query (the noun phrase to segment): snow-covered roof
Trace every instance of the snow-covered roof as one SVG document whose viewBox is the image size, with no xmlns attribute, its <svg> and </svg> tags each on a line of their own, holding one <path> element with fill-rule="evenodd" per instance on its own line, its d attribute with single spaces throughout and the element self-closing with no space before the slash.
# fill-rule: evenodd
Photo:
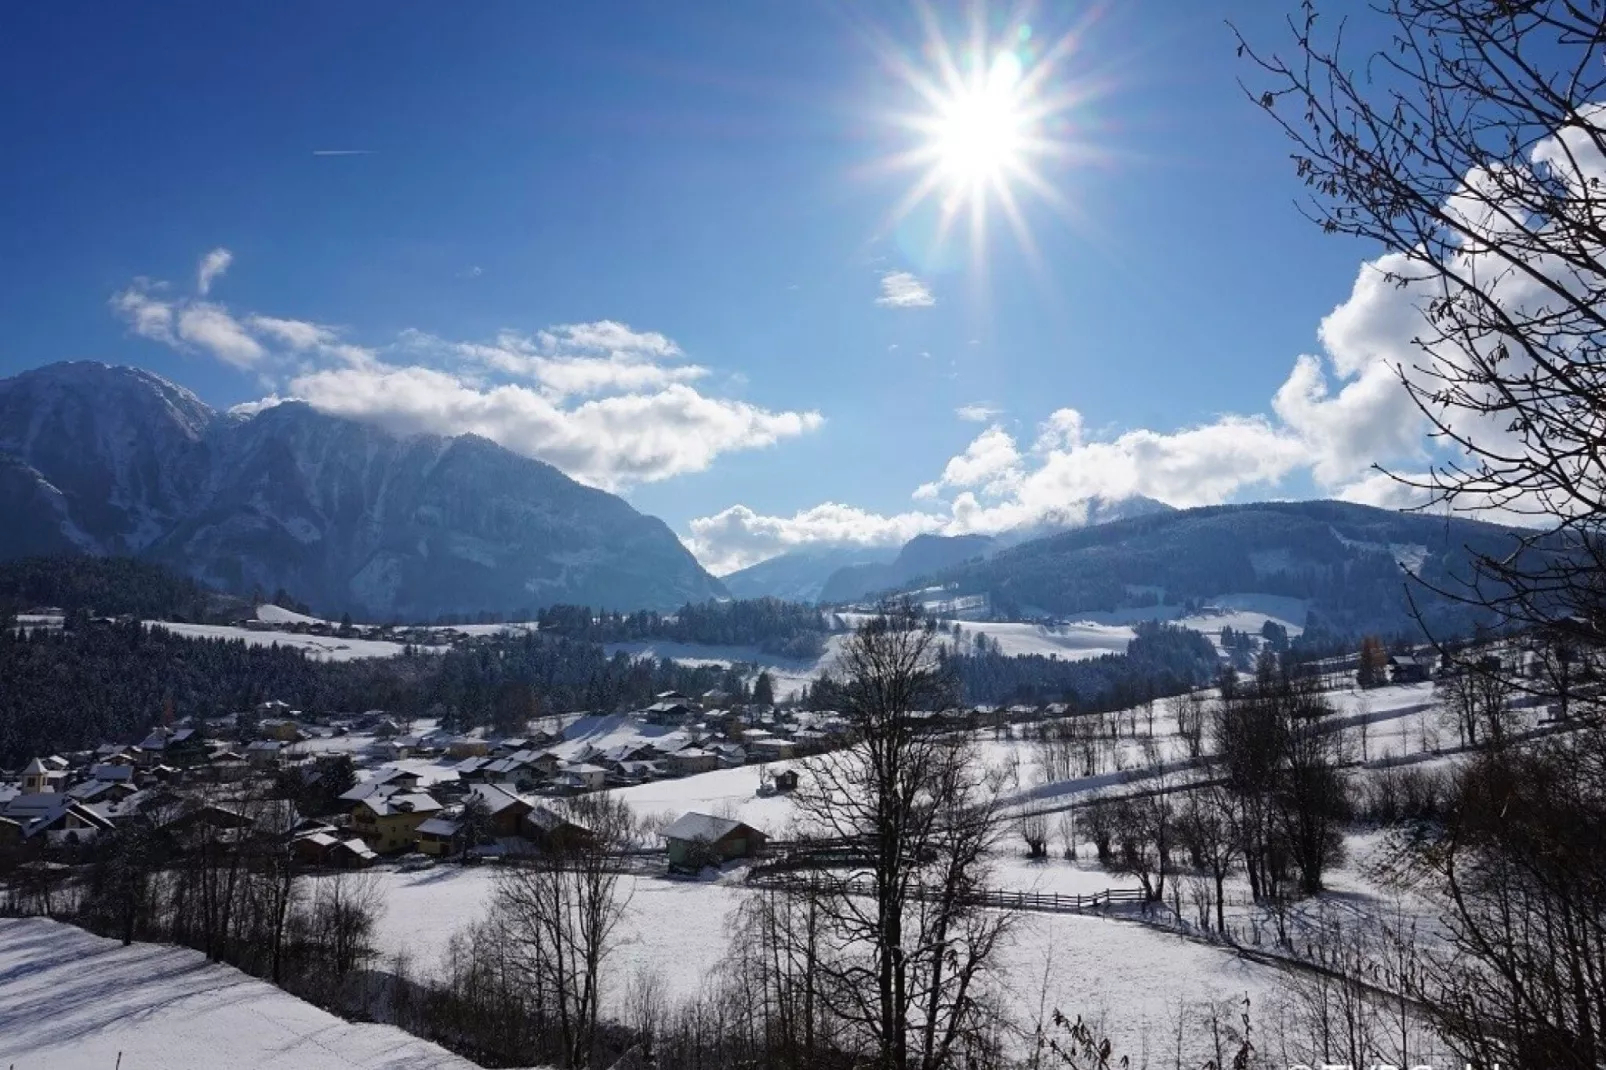
<svg viewBox="0 0 1606 1070">
<path fill-rule="evenodd" d="M 397 792 L 396 793 L 371 796 L 362 800 L 362 804 L 368 807 L 377 816 L 388 816 L 405 813 L 432 813 L 441 810 L 443 805 L 425 792 Z"/>
<path fill-rule="evenodd" d="M 456 836 L 461 828 L 461 822 L 455 819 L 442 817 L 435 817 L 421 823 L 417 830 L 420 834 L 444 837 Z"/>
<path fill-rule="evenodd" d="M 41 758 L 35 757 L 26 765 L 22 771 L 22 775 L 36 775 L 48 773 L 48 771 Z"/>
<path fill-rule="evenodd" d="M 662 831 L 662 835 L 668 840 L 715 842 L 737 829 L 750 827 L 738 821 L 695 812 L 684 813 Z"/>
<path fill-rule="evenodd" d="M 503 786 L 494 784 L 481 784 L 471 787 L 471 794 L 484 802 L 488 811 L 494 815 L 518 805 L 534 806 L 533 803 Z"/>
</svg>

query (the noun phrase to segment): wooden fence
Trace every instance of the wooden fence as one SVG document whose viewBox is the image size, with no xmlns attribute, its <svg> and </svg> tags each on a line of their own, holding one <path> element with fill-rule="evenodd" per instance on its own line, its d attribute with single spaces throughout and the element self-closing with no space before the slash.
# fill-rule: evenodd
<svg viewBox="0 0 1606 1070">
<path fill-rule="evenodd" d="M 1144 903 L 1144 893 L 1137 889 L 1107 889 L 1087 894 L 1066 894 L 1047 892 L 1029 892 L 999 889 L 981 889 L 965 894 L 964 902 L 988 908 L 1057 913 L 1076 913 L 1125 905 L 1140 905 Z M 747 883 L 753 886 L 803 890 L 817 890 L 856 896 L 872 896 L 875 891 L 874 881 L 866 876 L 835 878 L 819 874 L 805 875 L 795 872 L 755 871 L 749 873 Z M 933 898 L 942 893 L 939 888 L 913 889 L 916 898 Z"/>
</svg>

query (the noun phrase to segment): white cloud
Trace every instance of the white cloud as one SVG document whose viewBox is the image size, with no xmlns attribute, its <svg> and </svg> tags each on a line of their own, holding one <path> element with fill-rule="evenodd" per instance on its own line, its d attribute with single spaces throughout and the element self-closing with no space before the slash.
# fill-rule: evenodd
<svg viewBox="0 0 1606 1070">
<path fill-rule="evenodd" d="M 898 545 L 919 534 L 939 530 L 942 518 L 921 511 L 885 516 L 840 503 L 824 503 L 787 517 L 759 515 L 744 505 L 734 506 L 712 516 L 692 520 L 688 546 L 709 570 L 720 576 L 776 555 L 800 548 L 824 546 L 875 546 Z"/>
<path fill-rule="evenodd" d="M 986 423 L 990 422 L 1002 414 L 1002 410 L 992 406 L 978 403 L 960 406 L 955 409 L 955 414 L 959 419 L 967 422 Z"/>
<path fill-rule="evenodd" d="M 228 249 L 219 247 L 204 255 L 199 264 L 197 274 L 197 293 L 202 296 L 208 295 L 214 281 L 225 273 L 231 264 L 233 257 Z"/>
<path fill-rule="evenodd" d="M 880 278 L 881 294 L 874 303 L 878 306 L 896 308 L 917 308 L 934 306 L 936 302 L 929 288 L 914 274 L 902 271 L 884 273 Z"/>
<path fill-rule="evenodd" d="M 177 335 L 179 339 L 208 352 L 224 362 L 240 368 L 248 368 L 262 361 L 268 351 L 222 306 L 206 302 L 189 302 L 180 306 L 177 313 Z"/>
<path fill-rule="evenodd" d="M 351 343 L 340 328 L 305 320 L 231 311 L 223 305 L 194 297 L 171 297 L 166 285 L 141 278 L 112 298 L 111 306 L 135 333 L 184 351 L 205 353 L 233 366 L 257 371 L 270 395 L 233 410 L 248 415 L 295 397 L 329 413 L 375 422 L 401 433 L 479 434 L 518 452 L 550 462 L 575 478 L 609 490 L 705 469 L 726 452 L 770 446 L 821 427 L 823 417 L 814 411 L 774 411 L 740 400 L 709 396 L 690 385 L 711 373 L 707 367 L 686 362 L 680 346 L 667 336 L 612 320 L 556 325 L 531 335 L 507 330 L 487 341 L 453 341 L 416 329 L 402 331 L 393 344 L 376 348 Z"/>
<path fill-rule="evenodd" d="M 818 428 L 824 419 L 815 412 L 773 412 L 743 402 L 705 397 L 686 385 L 674 384 L 657 391 L 591 399 L 569 408 L 536 390 L 517 384 L 485 385 L 439 369 L 376 362 L 363 367 L 327 368 L 296 376 L 288 383 L 292 393 L 320 410 L 380 424 L 402 434 L 423 432 L 448 435 L 472 431 L 517 452 L 547 461 L 583 482 L 610 489 L 706 469 L 719 455 L 735 450 L 765 447 Z"/>
<path fill-rule="evenodd" d="M 265 335 L 297 352 L 334 344 L 337 339 L 337 332 L 332 328 L 311 322 L 256 315 L 250 315 L 245 322 L 251 330 Z"/>
</svg>

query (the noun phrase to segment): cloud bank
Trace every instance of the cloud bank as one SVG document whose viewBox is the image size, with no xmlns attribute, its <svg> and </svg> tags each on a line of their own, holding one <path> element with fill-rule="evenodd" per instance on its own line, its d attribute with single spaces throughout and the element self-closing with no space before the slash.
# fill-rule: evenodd
<svg viewBox="0 0 1606 1070">
<path fill-rule="evenodd" d="M 356 344 L 337 326 L 253 312 L 237 312 L 207 296 L 233 260 L 228 250 L 219 248 L 202 257 L 193 294 L 179 294 L 167 283 L 139 277 L 110 300 L 111 307 L 134 334 L 259 375 L 271 394 L 235 410 L 249 414 L 288 399 L 300 399 L 325 412 L 378 424 L 398 433 L 479 434 L 517 452 L 551 463 L 581 482 L 612 490 L 706 469 L 723 453 L 769 446 L 820 428 L 824 418 L 813 411 L 777 411 L 700 391 L 695 384 L 709 375 L 709 368 L 687 361 L 679 345 L 665 335 L 609 320 L 552 326 L 532 334 L 509 330 L 483 341 L 455 341 L 410 328 L 383 346 Z"/>
</svg>

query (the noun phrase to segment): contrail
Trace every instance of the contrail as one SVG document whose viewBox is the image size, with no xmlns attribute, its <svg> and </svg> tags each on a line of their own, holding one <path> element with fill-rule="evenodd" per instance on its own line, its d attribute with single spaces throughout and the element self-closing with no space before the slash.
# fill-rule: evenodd
<svg viewBox="0 0 1606 1070">
<path fill-rule="evenodd" d="M 313 150 L 312 155 L 316 157 L 325 156 L 343 156 L 366 155 L 373 154 L 373 150 L 359 149 L 327 149 L 323 150 Z"/>
</svg>

